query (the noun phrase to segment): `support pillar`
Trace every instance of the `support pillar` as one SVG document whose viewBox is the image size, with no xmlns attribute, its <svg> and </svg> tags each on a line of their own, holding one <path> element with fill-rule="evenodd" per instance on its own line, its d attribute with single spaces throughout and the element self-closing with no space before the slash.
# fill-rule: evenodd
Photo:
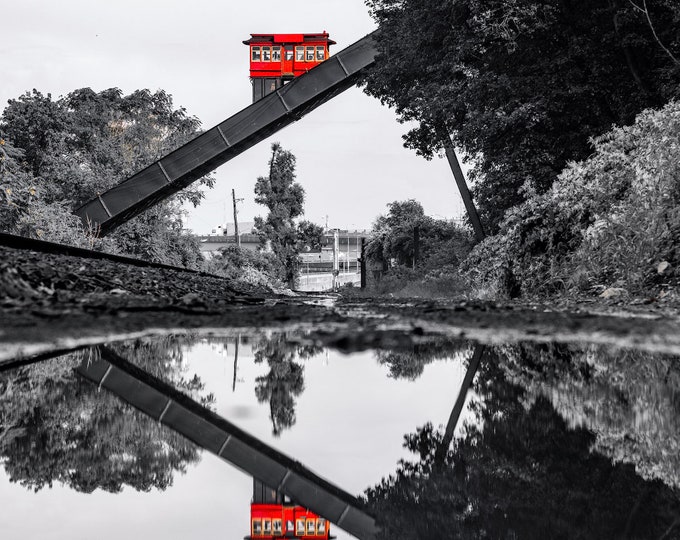
<svg viewBox="0 0 680 540">
<path fill-rule="evenodd" d="M 485 349 L 484 345 L 476 343 L 473 350 L 473 354 L 460 389 L 453 409 L 449 418 L 441 445 L 437 449 L 435 453 L 435 462 L 442 465 L 454 436 L 455 429 L 458 423 L 468 393 L 472 385 L 476 373 L 479 367 L 481 359 Z"/>
<path fill-rule="evenodd" d="M 458 188 L 464 203 L 466 210 L 474 231 L 477 241 L 482 241 L 485 237 L 485 233 L 476 208 L 464 176 L 452 142 L 450 137 L 447 132 L 443 140 L 446 156 L 455 179 Z"/>
</svg>

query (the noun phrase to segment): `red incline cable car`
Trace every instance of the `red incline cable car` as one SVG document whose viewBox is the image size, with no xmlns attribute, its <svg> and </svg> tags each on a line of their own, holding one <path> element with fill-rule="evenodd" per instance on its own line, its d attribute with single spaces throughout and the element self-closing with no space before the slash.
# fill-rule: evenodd
<svg viewBox="0 0 680 540">
<path fill-rule="evenodd" d="M 245 537 L 244 540 L 276 540 L 283 539 L 316 540 L 327 540 L 335 538 L 330 535 L 330 524 L 323 518 L 304 508 L 295 504 L 282 494 L 254 479 L 253 488 L 253 499 L 251 505 L 250 535 Z"/>
<path fill-rule="evenodd" d="M 286 82 L 305 73 L 315 66 L 327 59 L 329 55 L 329 47 L 337 42 L 330 39 L 328 32 L 308 34 L 252 34 L 250 39 L 243 41 L 250 48 L 250 77 L 253 84 L 253 102 L 281 87 Z"/>
</svg>

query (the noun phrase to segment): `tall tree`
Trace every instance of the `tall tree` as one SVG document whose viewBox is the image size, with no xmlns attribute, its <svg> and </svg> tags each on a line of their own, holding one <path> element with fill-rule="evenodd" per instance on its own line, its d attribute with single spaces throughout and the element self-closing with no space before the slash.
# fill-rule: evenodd
<svg viewBox="0 0 680 540">
<path fill-rule="evenodd" d="M 660 106 L 669 99 L 680 95 L 680 66 L 675 60 L 680 52 L 677 29 L 680 18 L 680 4 L 671 0 L 651 0 L 635 4 L 634 0 L 366 0 L 381 30 L 377 38 L 380 53 L 366 80 L 366 91 L 397 110 L 401 121 L 415 121 L 420 124 L 405 136 L 406 145 L 428 158 L 442 149 L 442 142 L 449 134 L 473 161 L 474 192 L 484 224 L 494 232 L 506 209 L 522 201 L 525 195 L 523 185 L 540 193 L 546 190 L 569 161 L 586 158 L 590 152 L 589 139 L 610 129 L 613 124 L 629 124 L 643 108 Z"/>
<path fill-rule="evenodd" d="M 266 206 L 270 210 L 266 218 L 255 217 L 255 227 L 263 245 L 269 244 L 281 265 L 282 278 L 289 286 L 294 287 L 297 277 L 299 265 L 299 252 L 298 237 L 294 220 L 303 214 L 304 190 L 300 184 L 294 181 L 296 177 L 295 170 L 296 160 L 294 155 L 289 151 L 284 150 L 279 143 L 273 143 L 272 148 L 272 154 L 269 164 L 269 175 L 265 177 L 258 177 L 255 188 L 256 203 Z"/>
<path fill-rule="evenodd" d="M 84 87 L 56 100 L 35 90 L 10 101 L 0 120 L 0 137 L 21 151 L 23 175 L 31 175 L 35 189 L 35 196 L 14 223 L 3 230 L 57 240 L 69 223 L 75 224 L 69 216 L 76 207 L 131 175 L 194 136 L 199 130 L 200 122 L 181 108 L 175 109 L 170 95 L 162 91 L 138 90 L 126 96 L 117 88 L 96 92 Z M 185 190 L 170 200 L 159 204 L 111 235 L 110 245 L 115 249 L 157 261 L 197 266 L 200 255 L 197 247 L 182 231 L 182 203 L 187 200 L 197 205 L 202 197 L 201 191 L 195 187 Z M 1 182 L 19 186 L 19 178 L 3 172 Z M 71 235 L 75 242 L 82 232 L 73 224 Z M 212 187 L 213 178 L 205 177 L 200 182 Z M 23 223 L 23 228 L 16 227 L 19 220 Z"/>
<path fill-rule="evenodd" d="M 286 341 L 286 336 L 279 335 L 264 340 L 256 346 L 255 357 L 255 363 L 261 363 L 266 361 L 270 369 L 267 374 L 256 378 L 255 393 L 260 403 L 268 402 L 270 407 L 270 417 L 272 424 L 273 434 L 278 437 L 283 430 L 291 427 L 296 423 L 295 404 L 295 397 L 300 395 L 304 390 L 304 366 L 295 361 L 299 351 L 297 346 L 293 346 Z"/>
</svg>

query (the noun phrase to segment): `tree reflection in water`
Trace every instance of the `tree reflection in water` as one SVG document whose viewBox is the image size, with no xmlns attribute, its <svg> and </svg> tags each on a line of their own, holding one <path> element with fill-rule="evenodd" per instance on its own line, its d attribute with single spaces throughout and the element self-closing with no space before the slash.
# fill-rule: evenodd
<svg viewBox="0 0 680 540">
<path fill-rule="evenodd" d="M 588 396 L 581 412 L 591 418 L 591 408 L 615 412 L 656 401 L 646 392 L 635 388 L 647 388 L 638 377 L 649 371 L 665 374 L 657 389 L 666 388 L 662 396 L 677 396 L 677 392 L 667 388 L 669 381 L 676 380 L 680 364 L 637 354 L 613 353 L 598 348 L 583 349 L 562 346 L 526 345 L 487 349 L 475 387 L 479 399 L 474 406 L 476 422 L 465 426 L 463 434 L 446 454 L 443 464 L 436 459 L 444 434 L 429 423 L 405 438 L 405 445 L 418 459 L 399 463 L 397 472 L 366 492 L 369 509 L 380 518 L 385 538 L 425 539 L 440 538 L 512 538 L 663 539 L 680 538 L 680 499 L 671 479 L 666 481 L 646 479 L 637 473 L 632 463 L 615 462 L 597 445 L 600 434 L 565 420 L 551 404 L 549 387 L 559 387 L 563 396 L 573 387 L 576 396 Z M 670 408 L 664 416 L 677 416 L 676 398 L 660 397 L 659 401 Z M 619 376 L 608 383 L 620 392 L 603 391 L 600 373 Z M 673 427 L 666 434 L 676 445 L 680 435 Z M 606 415 L 594 415 L 602 432 Z M 614 432 L 622 425 L 613 419 L 610 432 Z M 593 383 L 592 393 L 583 390 Z M 662 420 L 658 425 L 675 426 Z M 654 369 L 651 362 L 661 362 Z"/>
<path fill-rule="evenodd" d="M 81 353 L 71 354 L 0 374 L 0 457 L 10 480 L 37 491 L 57 481 L 81 492 L 91 492 L 98 488 L 111 492 L 119 492 L 126 485 L 140 491 L 163 490 L 170 486 L 176 472 L 185 472 L 188 465 L 199 461 L 199 452 L 195 445 L 113 396 L 80 379 L 73 371 L 86 355 L 97 354 L 94 349 Z M 110 346 L 116 353 L 206 403 L 212 401 L 210 396 L 201 397 L 202 384 L 197 378 L 185 379 L 181 351 L 187 340 L 167 339 L 150 341 L 142 340 L 133 343 Z"/>
<path fill-rule="evenodd" d="M 438 340 L 434 341 L 414 344 L 411 348 L 394 350 L 379 350 L 375 352 L 378 363 L 389 367 L 389 377 L 397 379 L 405 379 L 414 381 L 422 375 L 426 365 L 438 360 L 445 360 L 458 357 L 462 358 L 470 349 L 470 343 L 465 341 Z"/>
<path fill-rule="evenodd" d="M 294 360 L 299 359 L 307 359 L 320 353 L 323 349 L 312 346 L 290 343 L 290 336 L 285 334 L 278 334 L 271 337 L 264 338 L 253 347 L 256 363 L 262 363 L 266 361 L 270 369 L 267 374 L 256 378 L 255 394 L 260 403 L 269 403 L 273 435 L 279 436 L 283 430 L 292 427 L 296 421 L 295 407 L 296 403 L 294 398 L 300 395 L 304 390 L 304 366 Z"/>
</svg>

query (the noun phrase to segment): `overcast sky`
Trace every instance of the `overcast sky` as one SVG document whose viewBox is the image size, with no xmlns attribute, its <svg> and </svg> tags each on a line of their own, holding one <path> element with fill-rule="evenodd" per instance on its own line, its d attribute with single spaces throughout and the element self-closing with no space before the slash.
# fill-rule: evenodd
<svg viewBox="0 0 680 540">
<path fill-rule="evenodd" d="M 162 89 L 173 95 L 175 106 L 183 106 L 208 129 L 252 103 L 248 72 L 248 50 L 241 42 L 252 33 L 294 33 L 327 31 L 338 44 L 330 50 L 337 52 L 376 28 L 362 0 L 342 0 L 236 1 L 118 0 L 114 2 L 94 2 L 90 0 L 25 0 L 4 3 L 0 12 L 3 19 L 0 97 L 1 107 L 33 87 L 56 98 L 78 88 L 89 87 L 96 91 L 117 87 L 127 94 L 139 88 Z M 216 173 L 217 184 L 200 207 L 189 214 L 187 226 L 198 233 L 206 233 L 219 224 L 232 219 L 231 190 L 245 200 L 239 204 L 239 221 L 251 221 L 255 215 L 266 215 L 266 209 L 255 204 L 253 191 L 256 177 L 266 174 L 271 142 L 277 141 L 296 155 L 298 179 L 306 191 L 305 217 L 315 222 L 341 228 L 368 228 L 389 202 L 414 198 L 422 202 L 427 214 L 443 217 L 459 217 L 463 208 L 445 158 L 428 162 L 403 147 L 401 136 L 407 128 L 397 123 L 395 113 L 354 87 L 297 122 L 222 166 Z"/>
</svg>

